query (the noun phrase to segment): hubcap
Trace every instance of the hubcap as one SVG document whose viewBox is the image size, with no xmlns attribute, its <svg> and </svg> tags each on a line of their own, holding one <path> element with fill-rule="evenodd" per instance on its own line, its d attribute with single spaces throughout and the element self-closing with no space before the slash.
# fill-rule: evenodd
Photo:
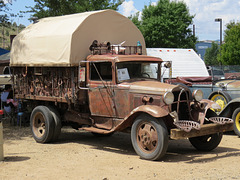
<svg viewBox="0 0 240 180">
<path fill-rule="evenodd" d="M 153 125 L 151 123 L 147 122 L 144 122 L 140 124 L 137 129 L 137 141 L 138 145 L 141 149 L 147 153 L 151 153 L 156 149 L 158 141 L 157 131 Z"/>
<path fill-rule="evenodd" d="M 227 105 L 227 101 L 225 97 L 224 96 L 220 94 L 218 94 L 214 95 L 211 99 L 213 101 L 217 103 L 221 108 L 220 110 L 216 110 L 212 109 L 213 111 L 218 112 L 218 113 L 222 111 L 225 106 Z"/>
<path fill-rule="evenodd" d="M 34 118 L 33 125 L 33 131 L 36 136 L 40 138 L 41 137 L 43 136 L 45 132 L 45 127 L 46 129 L 45 124 L 45 119 L 43 114 L 39 112 L 37 113 L 36 113 Z"/>
</svg>

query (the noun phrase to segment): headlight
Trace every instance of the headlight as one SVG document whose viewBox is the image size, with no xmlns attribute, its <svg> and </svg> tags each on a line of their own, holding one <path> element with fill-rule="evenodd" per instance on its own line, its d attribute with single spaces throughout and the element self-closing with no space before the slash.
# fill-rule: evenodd
<svg viewBox="0 0 240 180">
<path fill-rule="evenodd" d="M 203 94 L 202 90 L 194 90 L 192 95 L 195 101 L 201 101 L 203 98 Z"/>
<path fill-rule="evenodd" d="M 169 105 L 173 103 L 174 99 L 174 96 L 172 92 L 166 92 L 163 97 L 164 102 Z"/>
</svg>

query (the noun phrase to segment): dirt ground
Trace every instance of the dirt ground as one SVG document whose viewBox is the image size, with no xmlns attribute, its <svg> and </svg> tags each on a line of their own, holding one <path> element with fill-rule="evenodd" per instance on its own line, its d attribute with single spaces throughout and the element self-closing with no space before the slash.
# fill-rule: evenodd
<svg viewBox="0 0 240 180">
<path fill-rule="evenodd" d="M 192 147 L 188 140 L 170 141 L 167 153 L 163 159 L 157 162 L 142 160 L 136 155 L 131 143 L 130 134 L 120 133 L 116 133 L 109 137 L 96 137 L 88 132 L 81 132 L 67 127 L 63 128 L 58 142 L 50 144 L 42 144 L 36 143 L 31 134 L 29 127 L 22 127 L 10 126 L 4 123 L 4 161 L 0 161 L 0 180 L 13 179 L 60 179 L 113 180 L 121 180 L 126 179 L 130 180 L 161 179 L 196 179 L 194 180 L 203 179 L 240 179 L 240 139 L 232 133 L 225 134 L 219 147 L 210 152 L 199 152 Z"/>
</svg>

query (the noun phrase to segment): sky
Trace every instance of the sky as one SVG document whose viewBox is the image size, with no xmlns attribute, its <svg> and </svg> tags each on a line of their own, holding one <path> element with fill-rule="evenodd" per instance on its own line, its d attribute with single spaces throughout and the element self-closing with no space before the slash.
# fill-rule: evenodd
<svg viewBox="0 0 240 180">
<path fill-rule="evenodd" d="M 240 0 L 180 0 L 185 2 L 189 9 L 191 15 L 195 15 L 193 22 L 195 26 L 195 33 L 199 41 L 206 40 L 220 40 L 220 23 L 215 21 L 216 18 L 221 18 L 223 23 L 223 32 L 224 32 L 226 24 L 232 21 L 236 22 L 240 21 Z M 150 4 L 156 4 L 157 0 L 127 0 L 118 8 L 120 13 L 127 17 L 137 12 L 141 12 L 145 5 L 147 6 Z M 22 11 L 28 10 L 24 6 L 34 6 L 34 0 L 12 0 L 12 5 L 8 5 L 12 10 L 11 12 L 16 14 Z M 32 23 L 28 20 L 31 14 L 23 14 L 24 17 L 15 17 L 10 20 L 18 24 L 22 24 L 26 26 Z M 175 1 L 181 1 L 177 0 Z M 192 28 L 192 26 L 189 27 Z"/>
</svg>

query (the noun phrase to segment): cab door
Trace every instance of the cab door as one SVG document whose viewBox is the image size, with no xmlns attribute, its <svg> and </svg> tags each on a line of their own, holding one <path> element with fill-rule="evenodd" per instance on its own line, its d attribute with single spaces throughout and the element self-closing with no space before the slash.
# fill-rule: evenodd
<svg viewBox="0 0 240 180">
<path fill-rule="evenodd" d="M 113 77 L 112 74 L 113 74 L 112 63 L 110 62 L 92 62 L 88 63 L 88 73 L 89 71 L 88 78 L 88 86 L 89 88 L 88 93 L 89 101 L 89 105 L 92 117 L 93 116 L 111 118 L 115 117 L 114 95 Z"/>
</svg>

